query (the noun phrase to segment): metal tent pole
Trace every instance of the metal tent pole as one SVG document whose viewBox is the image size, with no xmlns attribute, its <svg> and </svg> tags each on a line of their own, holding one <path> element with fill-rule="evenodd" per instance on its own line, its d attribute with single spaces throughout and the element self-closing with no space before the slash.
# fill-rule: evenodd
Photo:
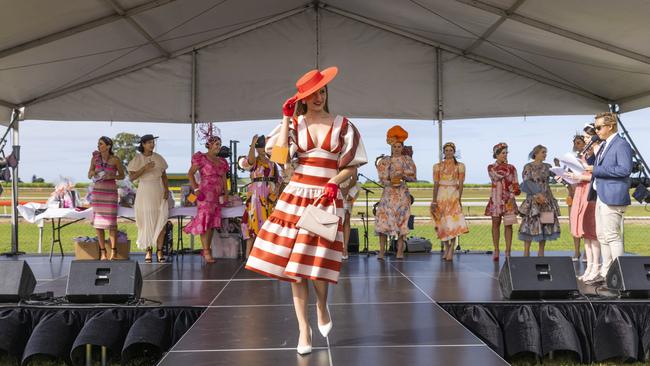
<svg viewBox="0 0 650 366">
<path fill-rule="evenodd" d="M 196 124 L 197 120 L 196 115 L 196 110 L 197 102 L 196 98 L 197 94 L 197 63 L 198 53 L 196 50 L 192 52 L 192 64 L 191 87 L 191 156 L 195 153 L 196 149 L 195 138 L 196 140 Z M 193 252 L 194 249 L 194 235 L 190 235 L 190 247 Z"/>
<path fill-rule="evenodd" d="M 437 99 L 437 110 L 438 132 L 438 142 L 439 162 L 441 162 L 443 157 L 442 152 L 443 121 L 443 99 L 442 60 L 442 51 L 440 48 L 436 48 L 436 67 Z"/>
<path fill-rule="evenodd" d="M 12 134 L 12 154 L 16 161 L 16 165 L 11 167 L 12 183 L 12 191 L 11 228 L 11 250 L 7 252 L 1 255 L 12 256 L 24 254 L 26 253 L 19 251 L 19 241 L 18 214 L 17 207 L 19 203 L 18 198 L 18 163 L 20 159 L 19 130 L 19 121 L 22 113 L 20 109 L 14 109 L 12 112 L 10 123 L 4 135 L 0 139 L 0 151 L 4 148 L 9 131 L 11 130 Z"/>
</svg>

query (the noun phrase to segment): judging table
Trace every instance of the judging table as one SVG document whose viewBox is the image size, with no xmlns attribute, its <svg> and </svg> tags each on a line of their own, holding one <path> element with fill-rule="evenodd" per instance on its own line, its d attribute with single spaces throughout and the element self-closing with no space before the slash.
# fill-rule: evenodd
<svg viewBox="0 0 650 366">
<path fill-rule="evenodd" d="M 50 261 L 52 257 L 55 244 L 59 244 L 61 255 L 63 257 L 63 251 L 61 239 L 61 229 L 82 220 L 91 220 L 93 211 L 92 208 L 83 209 L 73 208 L 65 208 L 49 207 L 45 204 L 30 202 L 23 205 L 19 205 L 17 209 L 21 216 L 27 221 L 39 226 L 39 253 L 42 249 L 43 228 L 45 220 L 50 220 L 52 229 L 52 239 L 50 251 Z M 186 217 L 194 217 L 197 213 L 197 207 L 193 206 L 189 207 L 175 207 L 169 210 L 169 218 L 177 218 L 178 227 L 177 230 L 177 246 L 180 247 L 183 243 L 182 237 L 183 219 Z M 244 204 L 231 207 L 222 207 L 221 212 L 223 218 L 233 218 L 243 216 L 245 209 Z M 118 209 L 118 217 L 126 218 L 132 221 L 135 219 L 135 213 L 133 208 L 120 206 Z M 64 219 L 70 221 L 61 223 Z"/>
</svg>

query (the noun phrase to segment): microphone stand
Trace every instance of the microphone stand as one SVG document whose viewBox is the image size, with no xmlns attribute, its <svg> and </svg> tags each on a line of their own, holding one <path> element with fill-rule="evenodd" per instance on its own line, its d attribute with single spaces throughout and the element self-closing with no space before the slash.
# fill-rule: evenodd
<svg viewBox="0 0 650 366">
<path fill-rule="evenodd" d="M 365 193 L 365 218 L 364 216 L 364 212 L 357 212 L 361 217 L 364 230 L 364 248 L 363 250 L 369 258 L 370 253 L 369 248 L 369 199 L 368 194 L 374 192 L 370 189 L 368 189 L 360 185 L 360 187 Z M 383 189 L 383 186 L 377 182 L 360 173 L 356 176 L 365 178 L 366 182 L 370 182 L 379 187 Z"/>
</svg>

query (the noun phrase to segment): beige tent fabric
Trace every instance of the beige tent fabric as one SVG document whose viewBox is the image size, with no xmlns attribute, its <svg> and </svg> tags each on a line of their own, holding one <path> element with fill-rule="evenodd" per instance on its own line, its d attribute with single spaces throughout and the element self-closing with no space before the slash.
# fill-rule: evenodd
<svg viewBox="0 0 650 366">
<path fill-rule="evenodd" d="M 650 28 L 647 24 L 650 2 L 622 0 L 612 6 L 609 0 L 590 0 L 587 7 L 582 0 L 401 0 L 322 0 L 316 5 L 310 0 L 156 0 L 118 0 L 119 11 L 103 1 L 70 0 L 65 2 L 24 0 L 3 9 L 0 19 L 0 105 L 13 104 L 26 105 L 26 119 L 93 121 L 189 122 L 191 107 L 192 54 L 196 49 L 197 107 L 199 120 L 228 121 L 278 118 L 281 102 L 290 95 L 296 78 L 313 67 L 335 65 L 342 71 L 330 90 L 335 112 L 355 117 L 408 118 L 430 120 L 437 116 L 437 67 L 442 66 L 443 111 L 445 119 L 500 116 L 582 114 L 605 110 L 609 101 L 618 102 L 623 112 L 650 106 Z M 442 64 L 436 66 L 436 49 L 442 50 Z M 4 109 L 0 106 L 0 118 L 4 123 Z"/>
</svg>

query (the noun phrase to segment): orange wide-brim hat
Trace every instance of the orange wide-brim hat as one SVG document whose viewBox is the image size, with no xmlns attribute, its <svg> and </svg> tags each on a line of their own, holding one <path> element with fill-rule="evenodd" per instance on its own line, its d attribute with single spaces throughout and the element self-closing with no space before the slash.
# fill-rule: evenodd
<svg viewBox="0 0 650 366">
<path fill-rule="evenodd" d="M 338 68 L 334 66 L 320 71 L 316 69 L 310 71 L 305 74 L 296 82 L 297 92 L 294 96 L 297 100 L 301 100 L 315 92 L 326 85 L 332 80 L 334 79 L 338 72 Z"/>
</svg>

